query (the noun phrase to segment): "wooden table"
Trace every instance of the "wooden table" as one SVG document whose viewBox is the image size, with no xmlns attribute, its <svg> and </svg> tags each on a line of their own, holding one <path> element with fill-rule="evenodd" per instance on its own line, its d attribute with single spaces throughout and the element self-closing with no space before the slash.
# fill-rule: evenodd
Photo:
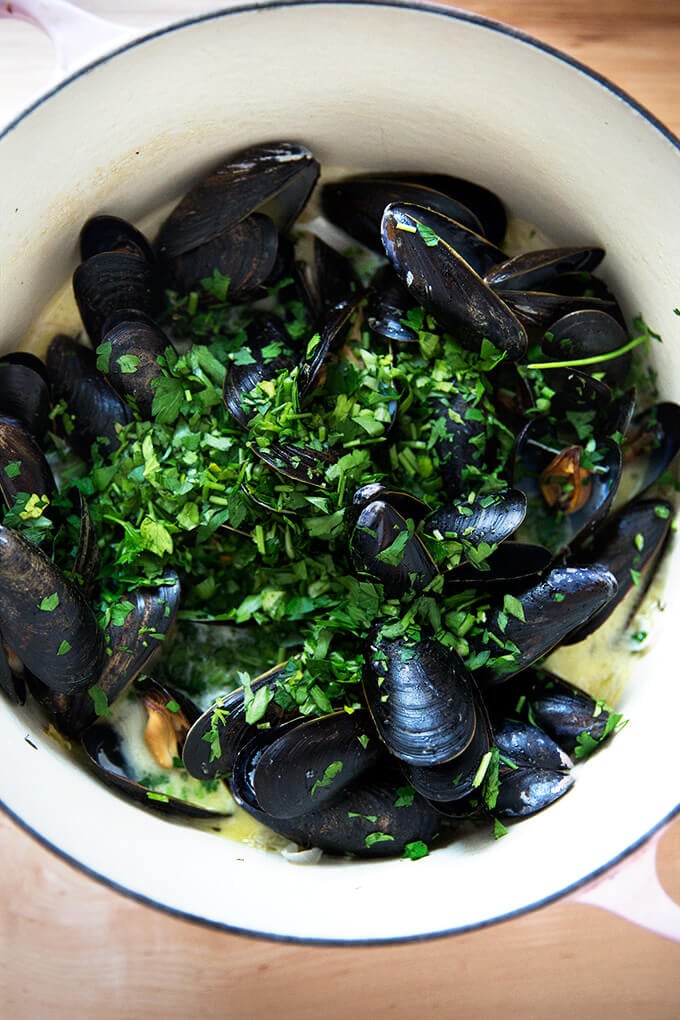
<svg viewBox="0 0 680 1020">
<path fill-rule="evenodd" d="M 94 882 L 42 848 L 7 818 L 0 818 L 0 1017 L 48 1020 L 74 1015 L 99 1018 L 166 1018 L 186 1016 L 312 1020 L 341 1017 L 492 1018 L 642 1017 L 657 1020 L 680 1016 L 680 947 L 597 909 L 571 903 L 559 903 L 487 930 L 426 943 L 370 948 L 319 948 L 268 943 L 208 930 L 132 902 Z M 674 0 L 488 0 L 468 0 L 468 9 L 516 26 L 572 54 L 627 90 L 680 134 L 680 5 Z M 50 82 L 50 47 L 31 28 L 0 22 L 0 120 Z M 207 7 L 206 2 L 164 3 L 154 0 L 136 4 L 109 0 L 82 0 L 81 6 L 144 28 L 158 22 L 161 13 L 184 17 Z M 667 891 L 680 901 L 680 818 L 661 839 L 659 874 Z"/>
</svg>

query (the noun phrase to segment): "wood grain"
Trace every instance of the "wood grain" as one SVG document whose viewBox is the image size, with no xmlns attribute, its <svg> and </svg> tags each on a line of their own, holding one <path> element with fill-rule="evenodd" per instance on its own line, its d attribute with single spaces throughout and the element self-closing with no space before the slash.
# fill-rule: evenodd
<svg viewBox="0 0 680 1020">
<path fill-rule="evenodd" d="M 312 1020 L 347 1017 L 494 1018 L 634 1017 L 661 1020 L 680 1017 L 679 947 L 594 908 L 562 902 L 487 930 L 429 942 L 374 948 L 317 948 L 252 940 L 190 924 L 124 898 L 57 859 L 7 818 L 0 818 L 0 1017 L 57 1020 L 74 1015 L 99 1018 L 168 1018 L 194 1016 Z M 524 0 L 470 1 L 467 6 L 475 12 L 508 23 L 570 53 L 632 94 L 673 130 L 680 133 L 680 5 L 674 0 L 546 0 L 529 4 Z M 0 34 L 0 121 L 49 82 L 51 49 L 32 29 L 2 22 Z M 112 0 L 83 0 L 82 6 L 117 20 L 149 28 L 163 19 L 190 16 L 208 6 L 195 0 L 182 3 L 116 3 Z M 661 878 L 668 892 L 680 901 L 680 818 L 663 837 L 659 857 Z"/>
</svg>

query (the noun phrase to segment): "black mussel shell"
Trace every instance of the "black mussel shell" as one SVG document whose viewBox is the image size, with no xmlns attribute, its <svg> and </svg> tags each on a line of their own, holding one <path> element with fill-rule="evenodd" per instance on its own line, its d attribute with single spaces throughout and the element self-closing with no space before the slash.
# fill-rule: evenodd
<svg viewBox="0 0 680 1020">
<path fill-rule="evenodd" d="M 309 150 L 300 144 L 291 142 L 274 142 L 254 145 L 238 152 L 220 164 L 185 195 L 161 227 L 157 241 L 157 251 L 165 259 L 187 252 L 209 241 L 256 211 L 264 212 L 281 232 L 286 232 L 295 220 L 306 203 L 319 174 L 319 165 Z"/>
<path fill-rule="evenodd" d="M 483 186 L 459 177 L 436 173 L 412 173 L 404 172 L 394 176 L 438 190 L 462 203 L 476 216 L 482 226 L 481 233 L 494 244 L 500 244 L 504 239 L 507 228 L 507 216 L 502 202 L 493 192 Z"/>
<path fill-rule="evenodd" d="M 400 343 L 418 343 L 418 333 L 404 322 L 410 310 L 418 306 L 399 279 L 391 265 L 385 265 L 380 267 L 372 277 L 366 300 L 366 322 L 372 332 L 385 340 Z"/>
<path fill-rule="evenodd" d="M 556 361 L 570 361 L 594 358 L 612 352 L 625 346 L 629 338 L 622 324 L 611 314 L 601 309 L 585 308 L 565 314 L 552 323 L 542 342 L 542 350 L 548 359 Z M 619 385 L 623 384 L 630 368 L 632 351 L 614 358 L 576 367 L 588 374 L 603 373 L 608 382 Z"/>
<path fill-rule="evenodd" d="M 67 434 L 69 444 L 75 452 L 86 460 L 90 460 L 92 444 L 98 439 L 106 441 L 110 453 L 119 446 L 118 430 L 120 426 L 128 424 L 132 417 L 130 408 L 118 395 L 103 374 L 97 370 L 95 353 L 67 336 L 58 335 L 51 341 L 47 353 L 47 367 L 53 404 L 63 399 L 73 420 L 73 427 Z M 54 426 L 60 426 L 57 418 Z"/>
<path fill-rule="evenodd" d="M 326 469 L 337 461 L 338 455 L 335 451 L 327 447 L 317 449 L 310 447 L 301 447 L 290 444 L 273 443 L 266 447 L 261 447 L 256 444 L 249 445 L 249 449 L 269 467 L 284 476 L 306 485 L 314 487 L 323 487 L 326 483 Z"/>
<path fill-rule="evenodd" d="M 385 753 L 375 734 L 368 712 L 358 711 L 351 714 L 340 711 L 325 716 L 304 720 L 276 735 L 277 731 L 272 732 L 273 739 L 265 745 L 252 770 L 251 783 L 260 809 L 275 818 L 291 818 L 317 810 L 375 765 Z"/>
<path fill-rule="evenodd" d="M 565 643 L 570 644 L 580 641 L 599 628 L 633 588 L 637 590 L 639 603 L 643 596 L 650 578 L 651 571 L 660 556 L 669 533 L 673 515 L 672 505 L 662 499 L 635 502 L 627 505 L 612 518 L 608 519 L 593 535 L 593 541 L 583 551 L 593 561 L 605 565 L 617 579 L 618 589 L 616 595 L 586 623 L 571 633 Z"/>
<path fill-rule="evenodd" d="M 161 644 L 173 624 L 179 604 L 180 590 L 179 580 L 173 571 L 169 571 L 164 584 L 155 587 L 141 588 L 128 592 L 113 609 L 113 618 L 106 627 L 107 656 L 95 686 L 105 695 L 107 704 L 111 705 L 151 663 Z M 34 682 L 32 691 L 58 730 L 67 736 L 77 736 L 96 722 L 97 715 L 93 698 L 88 690 L 71 693 L 56 692 Z M 122 622 L 117 622 L 120 615 L 124 616 Z"/>
<path fill-rule="evenodd" d="M 492 287 L 502 289 L 527 291 L 548 289 L 553 279 L 566 272 L 588 272 L 596 268 L 605 256 L 604 249 L 593 247 L 572 247 L 531 251 L 510 258 L 496 265 L 485 274 L 485 281 Z"/>
<path fill-rule="evenodd" d="M 44 366 L 38 357 L 24 352 L 5 355 L 0 362 L 0 414 L 17 419 L 36 440 L 41 441 L 48 430 L 50 406 L 49 390 Z"/>
<path fill-rule="evenodd" d="M 374 627 L 369 635 L 363 677 L 364 695 L 378 732 L 392 754 L 410 765 L 438 765 L 451 760 L 464 751 L 472 740 L 477 722 L 475 685 L 471 675 L 458 655 L 432 637 L 423 637 L 418 641 L 401 638 L 391 639 L 381 638 L 379 625 Z"/>
<path fill-rule="evenodd" d="M 244 357 L 230 363 L 225 376 L 223 387 L 223 398 L 225 405 L 235 421 L 246 429 L 255 410 L 244 405 L 243 400 L 259 383 L 276 378 L 281 371 L 290 370 L 294 365 L 288 334 L 282 321 L 272 314 L 262 313 L 254 318 L 247 328 L 244 349 Z"/>
<path fill-rule="evenodd" d="M 349 536 L 350 550 L 355 570 L 361 576 L 366 576 L 383 585 L 386 597 L 399 597 L 408 592 L 420 592 L 438 575 L 437 567 L 422 541 L 414 532 L 408 521 L 389 503 L 376 499 L 363 507 Z"/>
<path fill-rule="evenodd" d="M 507 489 L 486 495 L 462 500 L 452 507 L 443 507 L 428 516 L 424 523 L 424 532 L 428 535 L 455 538 L 477 547 L 482 542 L 498 545 L 513 535 L 525 520 L 527 503 L 525 493 L 517 489 Z"/>
<path fill-rule="evenodd" d="M 540 671 L 533 671 L 527 674 L 528 684 L 524 675 L 517 677 L 517 690 L 523 692 L 519 697 L 517 703 L 521 712 L 530 711 L 533 719 L 564 751 L 577 757 L 585 736 L 591 748 L 600 743 L 614 732 L 609 721 L 612 711 L 580 689 L 551 674 Z"/>
<path fill-rule="evenodd" d="M 534 327 L 543 331 L 551 329 L 554 323 L 567 314 L 582 310 L 599 310 L 612 315 L 617 313 L 617 305 L 613 300 L 584 296 L 537 291 L 528 291 L 510 290 L 500 288 L 495 292 L 522 324 L 527 327 Z"/>
<path fill-rule="evenodd" d="M 426 503 L 409 493 L 386 485 L 380 482 L 365 484 L 355 491 L 352 500 L 352 508 L 362 509 L 372 502 L 380 500 L 388 504 L 400 513 L 402 517 L 418 522 L 427 515 L 429 509 Z"/>
<path fill-rule="evenodd" d="M 85 498 L 80 491 L 78 495 L 80 522 L 78 544 L 73 569 L 75 576 L 79 579 L 83 592 L 87 598 L 91 598 L 96 590 L 101 553 L 98 543 L 98 536 Z"/>
<path fill-rule="evenodd" d="M 666 402 L 654 406 L 638 415 L 633 419 L 625 436 L 623 450 L 623 475 L 622 488 L 628 500 L 635 498 L 656 482 L 669 466 L 680 448 L 680 405 Z"/>
<path fill-rule="evenodd" d="M 439 461 L 439 469 L 446 491 L 451 498 L 455 498 L 469 487 L 466 482 L 470 476 L 478 477 L 483 468 L 484 447 L 475 440 L 485 435 L 486 429 L 484 418 L 465 398 L 462 394 L 455 392 L 447 397 L 435 400 L 432 405 L 432 427 L 438 430 L 434 449 Z"/>
<path fill-rule="evenodd" d="M 405 201 L 401 201 L 389 207 L 411 217 L 416 224 L 416 229 L 426 246 L 437 247 L 441 242 L 456 253 L 478 276 L 483 277 L 488 270 L 507 257 L 503 251 L 490 243 L 485 237 L 441 212 L 425 206 Z M 400 229 L 404 229 L 403 221 Z"/>
<path fill-rule="evenodd" d="M 130 310 L 123 310 L 107 320 L 103 328 L 102 345 L 109 345 L 107 377 L 118 394 L 136 408 L 140 416 L 146 420 L 151 418 L 155 386 L 162 373 L 158 358 L 163 355 L 171 344 L 170 340 L 154 320 Z"/>
<path fill-rule="evenodd" d="M 343 341 L 351 319 L 361 299 L 361 295 L 355 295 L 351 299 L 327 312 L 317 331 L 308 342 L 305 354 L 299 365 L 298 384 L 299 395 L 302 399 L 312 390 L 317 383 L 321 369 L 329 350 L 337 347 L 339 342 Z"/>
<path fill-rule="evenodd" d="M 441 192 L 421 184 L 369 175 L 329 183 L 323 186 L 321 193 L 321 205 L 324 215 L 331 221 L 366 247 L 379 253 L 383 253 L 380 237 L 382 216 L 386 207 L 393 203 L 414 203 L 437 212 L 478 234 L 482 234 L 482 226 L 476 216 L 460 202 Z"/>
<path fill-rule="evenodd" d="M 251 739 L 256 730 L 246 719 L 246 708 L 244 688 L 239 688 L 219 699 L 199 717 L 187 734 L 183 749 L 183 758 L 186 769 L 194 777 L 202 779 L 228 775 L 232 770 L 235 754 L 243 743 Z M 262 688 L 268 687 L 273 700 L 279 682 L 287 673 L 288 663 L 275 667 L 253 680 L 250 689 L 255 696 Z M 270 699 L 261 722 L 271 726 L 273 731 L 285 719 L 285 713 L 275 701 Z"/>
<path fill-rule="evenodd" d="M 598 564 L 579 567 L 556 567 L 541 581 L 516 595 L 521 607 L 521 614 L 508 614 L 505 605 L 493 605 L 487 629 L 511 650 L 493 666 L 485 666 L 475 671 L 475 678 L 485 687 L 491 687 L 506 680 L 539 660 L 585 622 L 615 596 L 617 587 L 616 579 L 610 571 Z M 469 640 L 472 650 L 479 655 L 484 652 L 498 658 L 499 646 L 495 641 L 470 635 Z"/>
<path fill-rule="evenodd" d="M 516 441 L 513 469 L 513 485 L 526 493 L 528 511 L 521 538 L 542 544 L 556 554 L 571 545 L 578 536 L 585 537 L 607 514 L 613 502 L 621 478 L 622 466 L 621 446 L 611 438 L 597 439 L 595 449 L 587 453 L 579 443 L 577 436 L 558 435 L 545 419 L 534 419 L 523 429 Z"/>
<path fill-rule="evenodd" d="M 556 771 L 568 771 L 573 767 L 573 763 L 567 754 L 551 737 L 536 726 L 516 719 L 506 719 L 500 726 L 494 729 L 494 744 L 498 749 L 505 764 L 511 763 L 518 767 L 531 767 Z"/>
<path fill-rule="evenodd" d="M 103 326 L 111 314 L 123 309 L 136 309 L 154 318 L 159 309 L 161 296 L 159 279 L 155 266 L 138 253 L 123 251 L 105 251 L 93 256 L 80 264 L 73 274 L 73 290 L 85 329 L 93 344 L 97 345 L 101 339 Z"/>
<path fill-rule="evenodd" d="M 445 586 L 447 590 L 473 585 L 486 590 L 505 584 L 506 590 L 515 589 L 518 584 L 524 584 L 529 578 L 539 576 L 547 570 L 553 559 L 551 551 L 543 546 L 529 543 L 510 541 L 504 543 L 481 562 L 478 566 L 469 562 L 462 563 L 445 574 Z"/>
<path fill-rule="evenodd" d="M 476 719 L 477 723 L 473 737 L 467 748 L 459 755 L 450 761 L 436 766 L 404 766 L 404 772 L 412 786 L 428 800 L 435 803 L 438 809 L 448 813 L 448 806 L 459 802 L 473 793 L 482 761 L 492 746 L 492 733 L 482 698 L 476 698 Z"/>
<path fill-rule="evenodd" d="M 7 527 L 0 526 L 0 631 L 5 642 L 27 669 L 52 690 L 68 694 L 86 690 L 98 681 L 105 657 L 103 634 L 91 609 L 79 591 L 41 550 Z"/>
<path fill-rule="evenodd" d="M 315 235 L 313 242 L 313 257 L 315 290 L 319 316 L 323 322 L 329 312 L 350 305 L 354 306 L 357 298 L 363 291 L 360 281 L 351 263 L 346 257 Z M 346 331 L 341 331 L 333 344 L 334 349 L 341 347 Z"/>
<path fill-rule="evenodd" d="M 110 652 L 98 683 L 111 702 L 143 671 L 147 671 L 152 659 L 174 622 L 179 607 L 181 592 L 179 578 L 173 570 L 169 570 L 158 586 L 141 587 L 128 592 L 115 609 L 125 614 L 121 623 L 114 617 L 107 627 L 108 645 Z"/>
<path fill-rule="evenodd" d="M 251 783 L 252 770 L 251 757 L 257 762 L 258 750 L 256 744 L 250 744 L 237 754 L 231 784 L 233 797 L 244 810 L 263 824 L 303 847 L 317 847 L 331 855 L 349 854 L 361 857 L 382 857 L 401 856 L 410 843 L 422 842 L 429 846 L 439 832 L 441 817 L 427 801 L 406 785 L 400 772 L 379 766 L 363 776 L 322 809 L 289 819 L 274 818 L 259 808 Z"/>
<path fill-rule="evenodd" d="M 7 508 L 11 509 L 19 493 L 33 494 L 51 501 L 56 492 L 56 484 L 50 467 L 38 443 L 18 420 L 0 415 L 0 494 Z"/>
<path fill-rule="evenodd" d="M 163 261 L 163 277 L 165 286 L 184 294 L 200 289 L 201 280 L 212 277 L 214 270 L 229 278 L 228 297 L 233 300 L 244 300 L 248 297 L 257 297 L 261 288 L 267 283 L 276 265 L 279 239 L 277 228 L 270 218 L 260 213 L 253 213 L 198 247 Z"/>
<path fill-rule="evenodd" d="M 494 812 L 501 819 L 513 819 L 527 817 L 549 806 L 570 790 L 574 782 L 573 776 L 568 772 L 531 767 L 526 768 L 501 769 L 499 773 L 500 786 Z"/>
<path fill-rule="evenodd" d="M 120 251 L 140 254 L 151 263 L 155 260 L 150 244 L 141 232 L 127 221 L 114 215 L 100 214 L 88 219 L 81 230 L 79 241 L 82 261 L 102 252 Z"/>
<path fill-rule="evenodd" d="M 527 331 L 508 307 L 483 281 L 456 251 L 440 237 L 437 214 L 415 206 L 400 206 L 395 204 L 387 207 L 382 220 L 382 234 L 385 250 L 399 277 L 416 300 L 445 328 L 450 330 L 467 347 L 479 349 L 484 337 L 512 361 L 521 360 L 527 349 Z"/>
</svg>

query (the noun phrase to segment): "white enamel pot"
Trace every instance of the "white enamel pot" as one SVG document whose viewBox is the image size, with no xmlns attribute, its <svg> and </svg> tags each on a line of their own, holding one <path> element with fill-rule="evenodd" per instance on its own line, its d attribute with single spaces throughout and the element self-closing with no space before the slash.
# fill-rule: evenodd
<svg viewBox="0 0 680 1020">
<path fill-rule="evenodd" d="M 663 400 L 680 398 L 680 227 L 680 153 L 677 140 L 625 95 L 561 54 L 500 25 L 447 8 L 362 2 L 276 2 L 228 10 L 156 33 L 80 70 L 19 118 L 0 137 L 0 340 L 6 350 L 17 344 L 31 319 L 74 267 L 79 226 L 94 211 L 110 210 L 135 221 L 177 196 L 219 158 L 257 140 L 296 139 L 310 146 L 324 166 L 452 172 L 484 184 L 501 194 L 512 210 L 564 244 L 595 242 L 607 248 L 606 274 L 632 315 L 641 312 L 666 341 L 654 350 Z M 582 887 L 650 838 L 678 809 L 677 748 L 680 690 L 677 675 L 680 566 L 677 547 L 671 558 L 663 626 L 651 653 L 641 660 L 620 708 L 632 721 L 606 750 L 578 769 L 575 787 L 566 798 L 497 841 L 467 836 L 419 861 L 349 862 L 328 859 L 316 867 L 294 867 L 283 858 L 163 820 L 123 801 L 94 781 L 21 712 L 0 704 L 0 799 L 9 812 L 44 842 L 102 880 L 141 899 L 190 918 L 240 931 L 290 939 L 373 942 L 463 931 L 526 911 Z M 648 920 L 672 935 L 680 930 L 677 914 L 668 903 L 665 922 Z"/>
</svg>

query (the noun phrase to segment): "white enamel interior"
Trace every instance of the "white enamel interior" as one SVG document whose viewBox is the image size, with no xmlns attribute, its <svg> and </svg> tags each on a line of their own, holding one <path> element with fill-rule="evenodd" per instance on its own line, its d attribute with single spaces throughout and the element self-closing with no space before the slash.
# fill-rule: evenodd
<svg viewBox="0 0 680 1020">
<path fill-rule="evenodd" d="M 678 399 L 680 303 L 680 158 L 676 144 L 625 100 L 570 63 L 512 34 L 442 11 L 363 4 L 310 4 L 228 12 L 151 38 L 77 76 L 18 122 L 0 141 L 0 313 L 2 345 L 9 349 L 75 263 L 77 233 L 84 219 L 101 209 L 135 219 L 176 195 L 219 158 L 251 142 L 287 137 L 308 143 L 324 165 L 447 171 L 479 181 L 500 193 L 513 210 L 564 243 L 593 241 L 607 247 L 606 272 L 633 314 L 641 311 L 666 340 L 657 353 L 663 397 Z M 112 795 L 81 771 L 23 716 L 0 705 L 0 800 L 43 839 L 109 881 L 167 908 L 238 929 L 293 938 L 348 940 L 392 939 L 457 930 L 521 910 L 553 897 L 609 863 L 677 808 L 677 722 L 680 706 L 674 627 L 680 603 L 680 564 L 673 562 L 667 593 L 666 625 L 653 653 L 643 660 L 622 706 L 632 722 L 606 751 L 578 770 L 575 789 L 552 809 L 517 827 L 501 842 L 469 836 L 419 862 L 358 863 L 332 862 L 309 868 L 149 815 Z"/>
</svg>

